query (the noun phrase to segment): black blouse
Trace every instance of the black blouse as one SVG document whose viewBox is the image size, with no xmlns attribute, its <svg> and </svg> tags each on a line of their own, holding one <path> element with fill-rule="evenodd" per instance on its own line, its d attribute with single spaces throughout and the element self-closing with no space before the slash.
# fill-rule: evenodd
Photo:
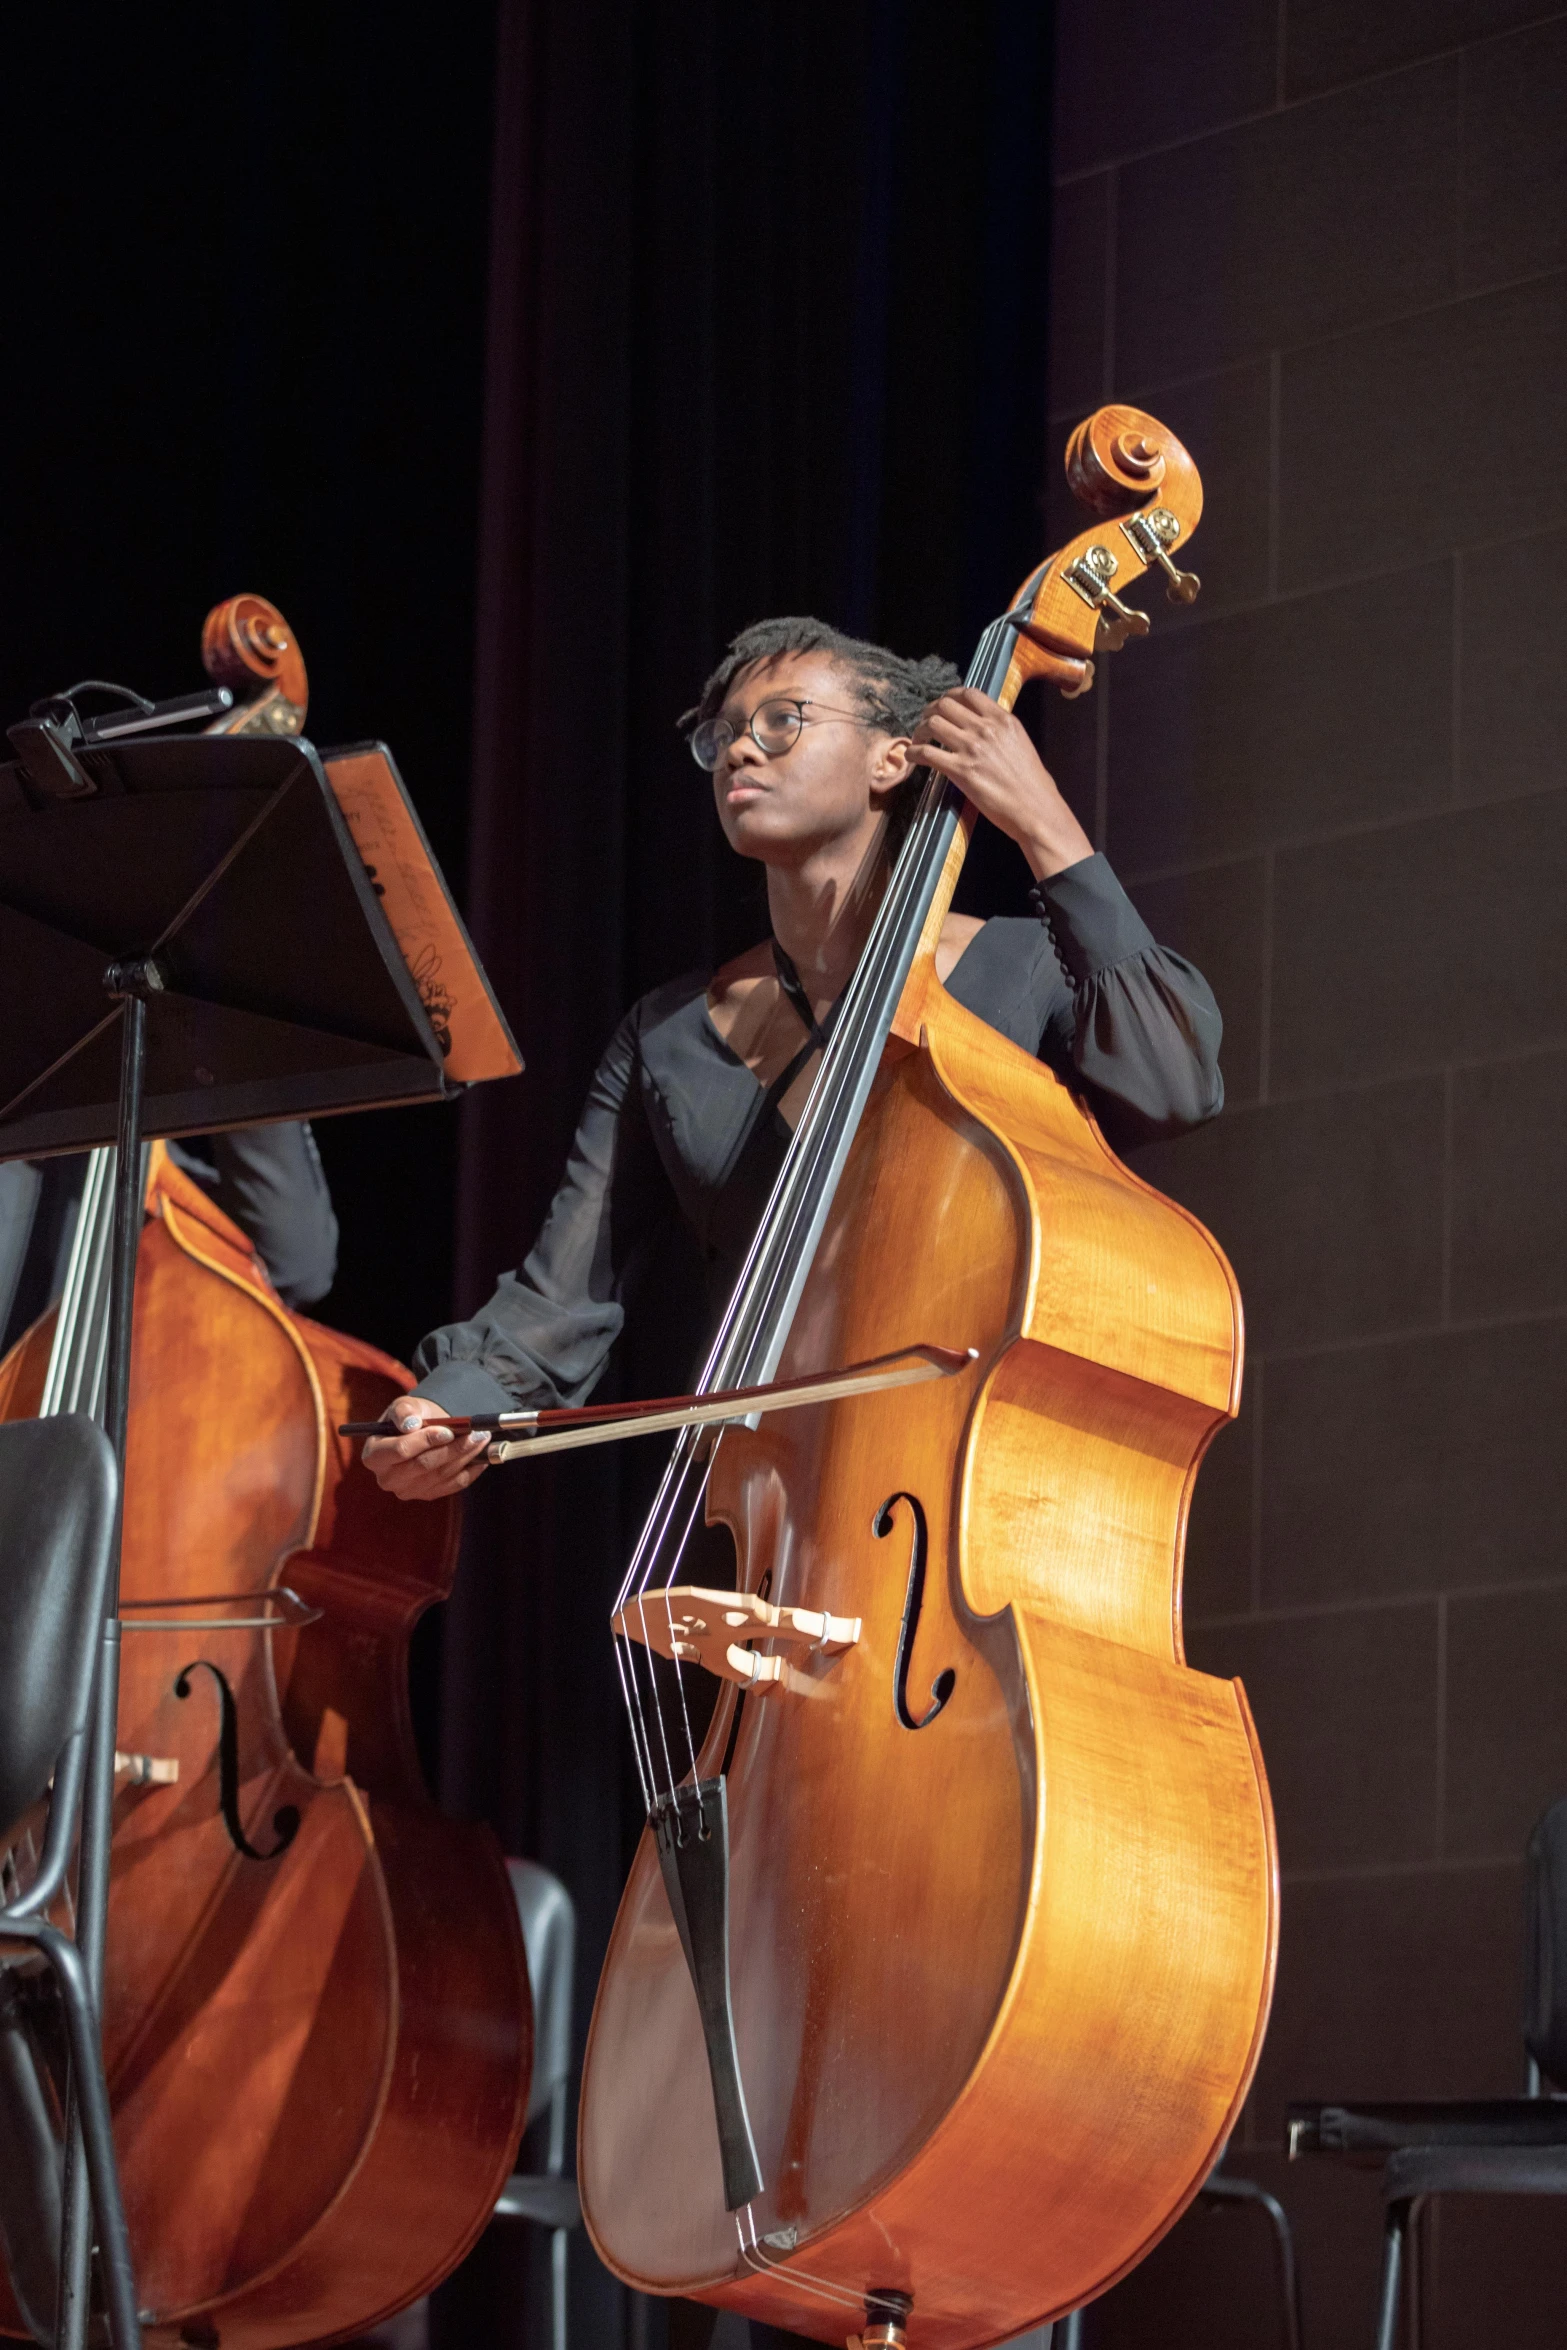
<svg viewBox="0 0 1567 2350">
<path fill-rule="evenodd" d="M 339 1229 L 310 1125 L 289 1122 L 169 1143 L 175 1163 L 199 1182 L 251 1239 L 278 1293 L 291 1307 L 313 1303 L 328 1294 L 335 1276 Z M 16 1159 L 0 1166 L 0 1351 L 6 1350 L 62 1292 L 83 1190 L 86 1154 L 71 1154 L 36 1164 Z"/>
<path fill-rule="evenodd" d="M 707 974 L 690 973 L 641 998 L 618 1027 L 592 1082 L 562 1180 L 538 1240 L 520 1271 L 504 1274 L 488 1304 L 471 1320 L 436 1329 L 415 1352 L 418 1389 L 454 1413 L 580 1403 L 592 1389 L 620 1332 L 638 1268 L 673 1205 L 696 1238 L 706 1269 L 712 1323 L 732 1289 L 790 1137 L 771 1095 L 717 1032 L 706 1007 Z M 1102 856 L 1091 856 L 1038 886 L 1045 919 L 991 919 L 973 938 L 945 982 L 951 996 L 1080 1089 L 1116 1148 L 1180 1133 L 1216 1115 L 1222 1103 L 1219 1013 L 1207 984 L 1189 962 L 1157 945 Z"/>
<path fill-rule="evenodd" d="M 171 1154 L 252 1240 L 275 1289 L 289 1306 L 315 1304 L 329 1293 L 335 1278 L 339 1230 L 317 1145 L 308 1122 L 285 1122 L 248 1129 L 238 1129 L 170 1145 Z"/>
</svg>

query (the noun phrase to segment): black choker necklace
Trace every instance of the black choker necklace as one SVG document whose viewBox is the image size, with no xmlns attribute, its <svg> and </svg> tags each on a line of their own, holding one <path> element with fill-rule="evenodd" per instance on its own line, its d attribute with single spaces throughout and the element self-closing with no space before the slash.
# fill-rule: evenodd
<svg viewBox="0 0 1567 2350">
<path fill-rule="evenodd" d="M 829 1042 L 841 997 L 830 1007 L 823 1021 L 818 1020 L 791 958 L 775 938 L 771 942 L 776 971 L 782 991 L 816 1047 L 825 1051 Z"/>
</svg>

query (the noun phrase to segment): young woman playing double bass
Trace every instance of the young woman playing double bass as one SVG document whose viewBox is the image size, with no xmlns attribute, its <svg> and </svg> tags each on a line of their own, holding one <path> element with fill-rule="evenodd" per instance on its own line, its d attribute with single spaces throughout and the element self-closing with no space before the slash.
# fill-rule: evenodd
<svg viewBox="0 0 1567 2350">
<path fill-rule="evenodd" d="M 1221 1107 L 1218 1010 L 1199 972 L 1156 943 L 1066 803 L 1021 723 L 939 661 L 909 661 L 809 619 L 774 619 L 737 636 L 684 722 L 697 763 L 712 773 L 719 820 L 732 847 L 766 866 L 771 936 L 712 975 L 688 975 L 644 997 L 622 1021 L 594 1078 L 560 1188 L 533 1251 L 473 1319 L 432 1332 L 414 1358 L 420 1384 L 390 1410 L 399 1432 L 367 1441 L 364 1458 L 383 1487 L 403 1499 L 433 1499 L 464 1488 L 483 1472 L 488 1436 L 422 1424 L 440 1415 L 581 1403 L 597 1381 L 635 1295 L 639 1256 L 673 1208 L 693 1230 L 708 1268 L 713 1319 L 735 1282 L 885 886 L 918 766 L 934 767 L 1021 847 L 1035 878 L 1036 920 L 947 916 L 935 967 L 952 996 L 1079 1089 L 1117 1147 L 1185 1131 Z M 716 2312 L 688 2305 L 681 2342 L 706 2343 Z M 757 2344 L 801 2340 L 753 2324 Z"/>
</svg>

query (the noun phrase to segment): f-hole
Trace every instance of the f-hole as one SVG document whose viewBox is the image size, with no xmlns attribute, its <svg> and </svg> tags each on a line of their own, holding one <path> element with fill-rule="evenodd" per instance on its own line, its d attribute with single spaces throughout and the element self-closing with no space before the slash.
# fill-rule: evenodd
<svg viewBox="0 0 1567 2350">
<path fill-rule="evenodd" d="M 931 1703 L 918 1718 L 911 1713 L 908 1701 L 907 1678 L 922 1605 L 928 1545 L 927 1523 L 921 1502 L 912 1494 L 902 1491 L 893 1493 L 879 1508 L 873 1521 L 873 1530 L 878 1539 L 885 1539 L 894 1528 L 896 1504 L 907 1503 L 913 1523 L 913 1542 L 894 1670 L 894 1702 L 899 1723 L 911 1731 L 927 1727 L 945 1707 L 956 1683 L 955 1669 L 944 1668 L 931 1685 Z"/>
<path fill-rule="evenodd" d="M 199 1668 L 210 1674 L 217 1689 L 220 1707 L 219 1770 L 219 1802 L 222 1817 L 236 1851 L 257 1862 L 276 1861 L 292 1842 L 301 1823 L 298 1808 L 292 1804 L 280 1807 L 271 1820 L 278 1841 L 267 1853 L 254 1847 L 245 1835 L 238 1811 L 239 1777 L 237 1708 L 233 1693 L 224 1673 L 208 1660 L 199 1659 L 183 1668 L 174 1684 L 174 1695 L 184 1701 L 191 1695 L 191 1674 Z"/>
</svg>

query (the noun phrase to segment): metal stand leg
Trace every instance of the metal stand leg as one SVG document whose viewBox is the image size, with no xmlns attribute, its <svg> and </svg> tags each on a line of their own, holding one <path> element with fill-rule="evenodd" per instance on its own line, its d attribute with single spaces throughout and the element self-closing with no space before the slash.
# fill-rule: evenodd
<svg viewBox="0 0 1567 2350">
<path fill-rule="evenodd" d="M 62 2212 L 54 2341 L 58 2350 L 85 2350 L 90 2312 L 92 2221 L 90 2186 L 75 2095 L 75 2063 L 69 2069 L 66 2104 L 67 2124 L 62 2195 Z"/>
<path fill-rule="evenodd" d="M 567 2284 L 568 2230 L 558 2229 L 552 2232 L 551 2248 L 552 2330 L 552 2350 L 567 2350 Z"/>
<path fill-rule="evenodd" d="M 551 2312 L 552 2350 L 567 2350 L 568 2230 L 558 2227 L 551 2234 Z M 549 2176 L 558 2177 L 564 2174 L 566 2148 L 567 2082 L 563 2079 L 556 2083 L 551 2095 L 546 2167 Z"/>
<path fill-rule="evenodd" d="M 122 1046 L 111 1275 L 106 1428 L 123 1476 L 127 1433 L 134 1284 L 143 1208 L 141 1135 L 146 1049 L 146 994 L 162 985 L 152 965 L 111 965 L 105 977 L 105 991 L 122 999 Z M 114 1759 L 119 1677 L 119 1583 L 120 1529 L 117 1523 L 94 1690 L 92 1735 L 83 1801 L 76 1906 L 76 1942 L 90 2016 L 101 2016 L 114 1794 Z M 73 2160 L 85 2085 L 80 2061 L 73 2062 L 66 2123 L 68 2186 L 62 2229 L 61 2276 L 57 2333 L 58 2350 L 85 2350 L 91 2286 L 92 2234 L 82 2164 Z M 90 2149 L 87 2164 L 100 2234 L 106 2225 Z M 127 2251 L 125 2280 L 132 2319 L 136 2312 Z M 111 2173 L 114 2162 L 111 2138 L 106 2155 Z"/>
<path fill-rule="evenodd" d="M 115 2162 L 107 2091 L 104 2083 L 96 2013 L 89 1992 L 86 1970 L 77 1946 L 56 1930 L 42 1925 L 31 1936 L 51 1965 L 57 1980 L 71 2048 L 73 2085 L 87 2173 L 101 2246 L 102 2270 L 114 2350 L 140 2350 L 141 2338 L 127 2232 Z"/>
<path fill-rule="evenodd" d="M 1407 2274 L 1405 2296 L 1408 2312 L 1408 2350 L 1422 2350 L 1424 2335 L 1424 2268 L 1428 2230 L 1426 2215 L 1428 2198 L 1421 2196 L 1410 2203 L 1407 2236 Z"/>
<path fill-rule="evenodd" d="M 1396 2350 L 1402 2269 L 1410 2207 L 1404 2203 L 1393 2203 L 1388 2207 L 1385 2231 L 1376 2350 Z"/>
<path fill-rule="evenodd" d="M 83 1801 L 76 1911 L 76 1940 L 95 2012 L 100 2014 L 114 1779 L 113 1775 L 119 1666 L 119 1623 L 112 1615 L 103 1625 L 94 1684 L 93 1717 Z M 93 2229 L 88 2179 L 77 2116 L 76 2067 L 73 2062 L 67 2103 L 66 2184 L 62 2220 L 61 2277 L 57 2327 L 58 2350 L 85 2350 L 89 2317 Z M 100 1751 L 107 1759 L 107 1771 L 99 1768 Z"/>
</svg>

